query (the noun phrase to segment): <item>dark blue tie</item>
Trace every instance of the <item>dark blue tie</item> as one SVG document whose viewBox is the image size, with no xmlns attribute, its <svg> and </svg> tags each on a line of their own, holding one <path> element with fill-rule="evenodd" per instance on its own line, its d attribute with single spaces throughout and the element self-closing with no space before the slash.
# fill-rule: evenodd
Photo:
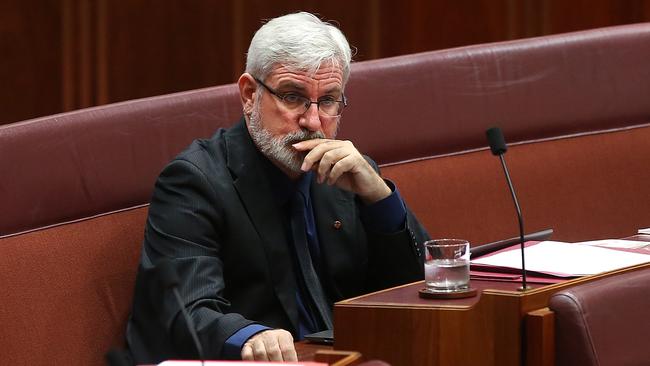
<svg viewBox="0 0 650 366">
<path fill-rule="evenodd" d="M 331 308 L 329 302 L 326 297 L 313 262 L 314 261 L 319 262 L 320 253 L 317 240 L 316 231 L 313 219 L 313 213 L 310 207 L 308 212 L 307 204 L 305 198 L 298 189 L 292 198 L 291 205 L 292 212 L 291 223 L 293 239 L 298 265 L 304 282 L 306 293 L 303 294 L 303 302 L 308 301 L 313 304 L 313 310 L 318 314 L 311 314 L 320 318 L 320 323 L 324 325 L 327 329 L 333 329 L 332 321 Z M 308 309 L 312 307 L 307 306 Z"/>
</svg>

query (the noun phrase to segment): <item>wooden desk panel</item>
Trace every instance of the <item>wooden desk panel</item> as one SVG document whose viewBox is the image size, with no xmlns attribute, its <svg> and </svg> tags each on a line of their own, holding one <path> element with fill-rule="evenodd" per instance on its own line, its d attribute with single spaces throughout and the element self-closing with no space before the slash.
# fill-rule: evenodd
<svg viewBox="0 0 650 366">
<path fill-rule="evenodd" d="M 516 290 L 519 284 L 491 281 L 472 281 L 472 286 L 479 290 L 479 295 L 471 299 L 448 300 L 427 300 L 419 298 L 417 291 L 424 286 L 423 281 L 402 286 L 342 301 L 335 304 L 334 316 L 335 334 L 335 349 L 353 350 L 361 352 L 365 357 L 384 360 L 395 366 L 438 365 L 519 365 L 524 363 L 526 338 L 524 334 L 524 319 L 529 312 L 546 307 L 552 294 L 564 288 L 626 271 L 650 268 L 650 263 L 594 276 L 588 276 L 551 285 L 540 286 L 523 293 Z"/>
</svg>

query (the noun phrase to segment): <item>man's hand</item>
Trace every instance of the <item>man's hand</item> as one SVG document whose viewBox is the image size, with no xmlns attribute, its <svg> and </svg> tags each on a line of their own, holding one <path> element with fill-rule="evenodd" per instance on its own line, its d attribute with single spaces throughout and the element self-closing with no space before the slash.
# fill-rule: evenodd
<svg viewBox="0 0 650 366">
<path fill-rule="evenodd" d="M 312 169 L 318 173 L 318 182 L 330 184 L 357 194 L 366 204 L 374 203 L 390 195 L 391 190 L 350 141 L 319 139 L 313 139 L 291 145 L 298 151 L 309 151 L 304 160 L 301 169 L 306 172 Z"/>
<path fill-rule="evenodd" d="M 242 360 L 253 361 L 278 361 L 297 362 L 297 356 L 291 333 L 282 329 L 273 329 L 264 331 L 256 334 L 252 337 L 243 345 L 241 353 Z"/>
</svg>

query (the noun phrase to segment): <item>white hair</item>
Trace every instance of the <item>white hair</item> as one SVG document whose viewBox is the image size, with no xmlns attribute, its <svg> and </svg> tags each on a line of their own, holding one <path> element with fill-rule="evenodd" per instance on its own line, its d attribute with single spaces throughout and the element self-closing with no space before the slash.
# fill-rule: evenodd
<svg viewBox="0 0 650 366">
<path fill-rule="evenodd" d="M 312 74 L 318 71 L 321 65 L 328 62 L 335 67 L 339 67 L 343 74 L 343 85 L 345 85 L 349 76 L 352 53 L 346 38 L 340 30 L 330 23 L 324 22 L 314 15 L 306 12 L 299 12 L 272 19 L 262 26 L 255 34 L 248 49 L 246 65 L 246 72 L 258 78 L 265 80 L 275 66 L 283 66 L 292 71 L 303 71 Z"/>
</svg>

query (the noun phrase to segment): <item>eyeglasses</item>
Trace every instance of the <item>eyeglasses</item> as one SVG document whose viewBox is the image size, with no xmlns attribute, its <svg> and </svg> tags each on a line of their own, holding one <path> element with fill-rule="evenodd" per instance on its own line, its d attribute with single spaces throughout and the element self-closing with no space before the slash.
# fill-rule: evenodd
<svg viewBox="0 0 650 366">
<path fill-rule="evenodd" d="M 257 78 L 254 78 L 256 82 L 266 89 L 273 95 L 279 99 L 287 109 L 300 115 L 304 114 L 311 106 L 312 104 L 316 104 L 320 114 L 329 117 L 337 117 L 341 115 L 343 110 L 347 105 L 347 98 L 343 95 L 341 100 L 336 100 L 332 97 L 325 97 L 317 101 L 313 101 L 301 95 L 292 92 L 284 93 L 279 93 L 275 90 L 271 88 Z"/>
</svg>

